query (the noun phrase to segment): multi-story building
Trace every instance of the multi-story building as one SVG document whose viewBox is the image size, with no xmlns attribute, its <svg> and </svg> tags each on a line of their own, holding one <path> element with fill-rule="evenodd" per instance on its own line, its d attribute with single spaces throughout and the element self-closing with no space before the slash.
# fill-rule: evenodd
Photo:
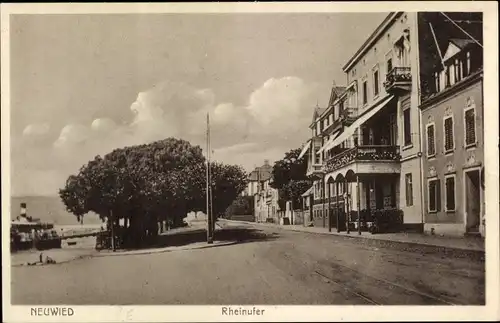
<svg viewBox="0 0 500 323">
<path fill-rule="evenodd" d="M 262 189 L 254 196 L 255 202 L 255 216 L 256 222 L 268 222 L 279 223 L 279 213 L 280 209 L 278 201 L 279 199 L 279 191 L 271 187 L 272 177 L 263 181 Z"/>
<path fill-rule="evenodd" d="M 428 81 L 424 76 L 428 74 L 434 75 L 425 64 L 421 68 L 422 62 L 428 60 L 428 47 L 421 47 L 422 43 L 434 37 L 424 27 L 432 17 L 427 13 L 392 12 L 388 15 L 343 67 L 347 80 L 347 88 L 340 94 L 334 86 L 328 107 L 323 110 L 316 107 L 311 127 L 313 135 L 302 150 L 304 154 L 308 151 L 308 174 L 316 178 L 310 193 L 306 198 L 309 205 L 309 222 L 322 226 L 333 225 L 339 228 L 349 222 L 349 228 L 357 227 L 357 218 L 362 223 L 371 218 L 374 213 L 403 222 L 402 228 L 422 232 L 424 228 L 425 188 L 427 182 L 423 175 L 425 157 L 422 152 L 421 117 L 420 109 L 422 88 L 426 86 Z M 446 13 L 434 13 L 442 16 Z"/>
<path fill-rule="evenodd" d="M 332 217 L 334 210 L 346 214 L 351 226 L 356 227 L 355 218 L 378 211 L 404 214 L 403 222 L 408 226 L 420 230 L 423 226 L 421 216 L 421 201 L 414 198 L 413 187 L 419 187 L 420 160 L 419 156 L 420 148 L 418 120 L 418 84 L 412 81 L 412 74 L 418 74 L 416 48 L 417 38 L 413 35 L 417 25 L 416 13 L 395 12 L 388 15 L 384 20 L 343 67 L 347 81 L 347 89 L 329 104 L 341 111 L 345 109 L 348 117 L 336 119 L 334 114 L 332 119 L 342 121 L 338 131 L 325 138 L 326 133 L 320 132 L 317 141 L 321 147 L 312 154 L 321 165 L 316 167 L 322 178 L 319 188 L 321 199 L 322 208 L 331 211 L 323 212 L 313 210 L 313 218 L 319 218 L 324 226 Z"/>
<path fill-rule="evenodd" d="M 253 171 L 249 173 L 247 180 L 247 186 L 242 193 L 243 196 L 253 196 L 259 192 L 263 189 L 264 182 L 271 178 L 272 172 L 272 166 L 270 165 L 268 160 L 265 160 L 263 165 L 259 167 L 256 167 Z"/>
<path fill-rule="evenodd" d="M 304 146 L 299 156 L 300 159 L 307 154 L 308 162 L 307 174 L 313 181 L 312 187 L 303 194 L 304 202 L 309 212 L 308 216 L 304 216 L 304 222 L 307 226 L 312 223 L 316 226 L 326 226 L 327 213 L 324 188 L 323 183 L 323 172 L 324 154 L 318 153 L 327 141 L 334 138 L 347 126 L 355 119 L 356 110 L 346 102 L 345 98 L 348 92 L 345 87 L 333 84 L 327 109 L 323 109 L 318 106 L 314 109 L 312 121 L 309 127 L 311 131 L 311 137 Z M 350 145 L 347 141 L 345 144 Z"/>
<path fill-rule="evenodd" d="M 269 163 L 269 160 L 265 160 L 263 165 L 255 168 L 251 173 L 250 171 L 247 181 L 247 186 L 242 195 L 245 196 L 253 196 L 253 206 L 255 221 L 258 222 L 263 222 L 270 221 L 267 219 L 273 219 L 275 223 L 279 222 L 278 213 L 280 209 L 278 202 L 279 198 L 279 194 L 278 190 L 271 187 L 272 179 L 272 167 Z"/>
<path fill-rule="evenodd" d="M 437 13 L 420 16 L 422 31 L 435 36 L 420 39 L 420 48 L 427 48 L 427 57 L 421 57 L 422 74 L 421 132 L 424 138 L 423 162 L 424 192 L 424 224 L 425 231 L 438 234 L 484 234 L 484 174 L 483 85 L 482 13 L 452 13 L 444 15 Z M 455 18 L 455 22 L 451 23 L 446 16 Z"/>
</svg>

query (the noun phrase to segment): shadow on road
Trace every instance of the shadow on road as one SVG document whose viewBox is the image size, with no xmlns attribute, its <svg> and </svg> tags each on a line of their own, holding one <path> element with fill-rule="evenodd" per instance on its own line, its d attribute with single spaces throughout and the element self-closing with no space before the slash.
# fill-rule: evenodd
<svg viewBox="0 0 500 323">
<path fill-rule="evenodd" d="M 207 242 L 207 231 L 203 228 L 186 228 L 183 230 L 177 230 L 174 232 L 168 232 L 157 237 L 154 242 L 152 242 L 141 248 L 134 248 L 135 250 L 139 249 L 144 250 L 152 248 L 177 247 L 198 243 Z M 232 245 L 253 242 L 257 242 L 274 240 L 280 237 L 277 233 L 267 233 L 261 230 L 253 228 L 234 227 L 228 228 L 226 227 L 215 231 L 214 242 L 225 243 L 222 245 Z M 221 245 L 213 245 L 216 246 L 223 246 Z"/>
</svg>

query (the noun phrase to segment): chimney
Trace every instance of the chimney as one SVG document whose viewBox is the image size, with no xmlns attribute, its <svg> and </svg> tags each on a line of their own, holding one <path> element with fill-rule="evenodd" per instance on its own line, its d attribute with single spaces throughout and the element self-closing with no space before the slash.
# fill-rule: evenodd
<svg viewBox="0 0 500 323">
<path fill-rule="evenodd" d="M 20 216 L 24 218 L 28 217 L 27 216 L 27 207 L 26 203 L 22 202 L 24 203 L 20 203 Z"/>
</svg>

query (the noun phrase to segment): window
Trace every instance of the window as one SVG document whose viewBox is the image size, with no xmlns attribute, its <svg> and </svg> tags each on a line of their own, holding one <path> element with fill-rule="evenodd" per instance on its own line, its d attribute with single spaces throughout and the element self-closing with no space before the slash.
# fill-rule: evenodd
<svg viewBox="0 0 500 323">
<path fill-rule="evenodd" d="M 439 73 L 439 87 L 440 91 L 446 89 L 447 85 L 447 70 L 445 69 Z"/>
<path fill-rule="evenodd" d="M 466 110 L 464 115 L 465 119 L 465 143 L 466 147 L 473 145 L 476 143 L 475 114 L 475 110 L 474 108 L 470 108 Z"/>
<path fill-rule="evenodd" d="M 450 175 L 446 177 L 445 176 L 445 180 L 446 194 L 445 196 L 446 200 L 445 204 L 446 208 L 446 211 L 455 211 L 455 175 Z"/>
<path fill-rule="evenodd" d="M 434 75 L 435 84 L 435 88 L 436 92 L 440 92 L 440 73 L 436 72 Z"/>
<path fill-rule="evenodd" d="M 374 69 L 376 70 L 373 72 L 374 92 L 374 96 L 377 96 L 379 93 L 379 73 L 378 69 Z"/>
<path fill-rule="evenodd" d="M 404 110 L 403 114 L 404 122 L 403 128 L 404 132 L 404 145 L 407 146 L 411 145 L 412 144 L 411 125 L 411 121 L 410 108 L 409 108 L 405 110 Z"/>
<path fill-rule="evenodd" d="M 367 104 L 368 100 L 368 87 L 367 82 L 365 79 L 363 82 L 363 104 Z"/>
<path fill-rule="evenodd" d="M 455 68 L 453 64 L 451 64 L 448 66 L 450 77 L 450 85 L 454 85 L 456 83 L 456 79 Z"/>
<path fill-rule="evenodd" d="M 445 153 L 447 153 L 453 151 L 454 147 L 454 141 L 453 124 L 453 120 L 452 116 L 451 116 L 444 118 L 444 147 Z"/>
<path fill-rule="evenodd" d="M 445 71 L 446 75 L 445 73 L 446 78 L 446 82 L 445 86 L 447 87 L 451 86 L 451 78 L 450 74 L 451 74 L 450 70 L 450 66 L 447 66 Z"/>
<path fill-rule="evenodd" d="M 433 180 L 429 180 L 428 185 L 429 202 L 428 207 L 428 211 L 431 212 L 436 212 L 440 211 L 440 183 L 439 179 L 431 179 Z"/>
<path fill-rule="evenodd" d="M 318 152 L 314 152 L 315 159 L 315 163 L 316 165 L 321 163 L 320 159 L 320 155 L 318 154 L 316 153 Z"/>
<path fill-rule="evenodd" d="M 454 63 L 455 75 L 455 81 L 458 82 L 462 79 L 462 74 L 461 61 L 460 61 L 457 59 L 456 58 Z"/>
<path fill-rule="evenodd" d="M 409 173 L 405 175 L 406 196 L 406 206 L 413 206 L 413 192 L 412 179 L 412 175 L 413 174 Z"/>
<path fill-rule="evenodd" d="M 427 126 L 427 157 L 431 157 L 435 156 L 435 126 L 434 124 L 430 124 L 428 125 Z"/>
<path fill-rule="evenodd" d="M 396 114 L 394 113 L 392 114 L 391 114 L 389 119 L 390 129 L 390 145 L 397 145 L 397 121 Z"/>
<path fill-rule="evenodd" d="M 393 67 L 392 60 L 392 58 L 389 58 L 387 61 L 387 73 L 388 75 L 391 71 Z"/>
<path fill-rule="evenodd" d="M 466 55 L 466 70 L 464 72 L 464 77 L 469 75 L 471 70 L 471 56 L 470 52 L 467 52 Z"/>
</svg>

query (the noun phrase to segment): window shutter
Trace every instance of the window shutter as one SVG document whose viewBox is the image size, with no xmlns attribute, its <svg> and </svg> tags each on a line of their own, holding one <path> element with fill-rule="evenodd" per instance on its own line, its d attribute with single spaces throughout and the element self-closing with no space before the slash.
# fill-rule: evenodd
<svg viewBox="0 0 500 323">
<path fill-rule="evenodd" d="M 427 146 L 429 156 L 435 155 L 435 142 L 434 129 L 434 125 L 430 125 L 427 129 L 427 138 L 428 138 L 427 142 L 428 148 Z"/>
<path fill-rule="evenodd" d="M 438 180 L 436 180 L 435 188 L 436 192 L 436 211 L 441 211 L 441 194 L 440 181 Z"/>
<path fill-rule="evenodd" d="M 449 151 L 449 150 L 453 149 L 453 119 L 451 118 L 446 118 L 444 124 L 445 130 L 444 128 L 445 134 L 445 151 Z"/>
<path fill-rule="evenodd" d="M 476 139 L 475 136 L 475 114 L 474 109 L 471 109 L 466 111 L 465 115 L 466 129 L 466 144 L 469 145 L 474 143 Z"/>
<path fill-rule="evenodd" d="M 409 145 L 412 143 L 411 132 L 411 126 L 410 109 L 406 109 L 403 113 L 404 121 L 404 137 L 405 145 Z"/>
</svg>

